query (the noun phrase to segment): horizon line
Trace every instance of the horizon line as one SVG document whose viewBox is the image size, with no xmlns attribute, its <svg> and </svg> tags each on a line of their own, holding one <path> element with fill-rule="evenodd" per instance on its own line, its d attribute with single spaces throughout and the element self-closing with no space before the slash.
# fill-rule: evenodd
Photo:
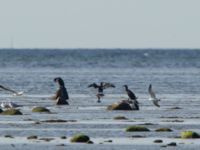
<svg viewBox="0 0 200 150">
<path fill-rule="evenodd" d="M 0 48 L 0 50 L 200 50 L 200 48 Z"/>
</svg>

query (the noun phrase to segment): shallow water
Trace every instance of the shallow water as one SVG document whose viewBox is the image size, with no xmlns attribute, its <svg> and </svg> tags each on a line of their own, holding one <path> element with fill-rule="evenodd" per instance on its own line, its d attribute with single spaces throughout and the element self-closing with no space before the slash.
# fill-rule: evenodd
<svg viewBox="0 0 200 150">
<path fill-rule="evenodd" d="M 0 66 L 1 84 L 25 92 L 23 96 L 13 96 L 6 92 L 0 91 L 0 101 L 12 101 L 24 106 L 20 108 L 23 114 L 22 116 L 4 116 L 0 115 L 0 141 L 8 141 L 1 144 L 4 149 L 11 149 L 13 143 L 16 148 L 25 149 L 30 146 L 30 149 L 41 148 L 55 149 L 58 142 L 66 145 L 58 149 L 66 148 L 73 149 L 109 149 L 160 149 L 161 145 L 165 145 L 169 142 L 174 141 L 178 144 L 177 149 L 194 149 L 199 146 L 199 142 L 184 140 L 181 142 L 173 138 L 179 136 L 181 131 L 188 130 L 193 130 L 200 133 L 199 109 L 200 103 L 200 92 L 199 94 L 200 80 L 199 76 L 200 72 L 200 62 L 198 59 L 200 55 L 200 51 L 194 50 L 173 50 L 169 51 L 161 50 L 137 50 L 133 51 L 129 50 L 107 50 L 102 51 L 80 50 L 70 50 L 66 51 L 62 50 L 31 50 L 4 50 L 0 52 Z M 131 90 L 135 92 L 140 104 L 140 111 L 107 111 L 106 108 L 111 103 L 127 98 L 122 87 L 123 84 L 128 84 Z M 58 76 L 63 77 L 70 96 L 69 106 L 56 106 L 54 102 L 48 98 L 54 93 L 57 88 L 53 82 L 53 78 Z M 105 90 L 105 96 L 100 104 L 96 103 L 95 90 L 88 89 L 87 85 L 93 82 L 99 82 L 102 81 L 107 81 L 115 84 L 117 88 Z M 70 144 L 69 138 L 77 133 L 83 133 L 89 135 L 96 145 L 78 144 Z M 147 87 L 151 83 L 161 101 L 161 108 L 156 108 L 148 99 Z M 152 132 L 126 133 L 125 129 L 128 125 L 144 125 L 149 128 Z M 27 136 L 36 135 L 39 137 L 54 137 L 55 140 L 48 142 L 37 142 L 26 140 Z M 51 110 L 52 114 L 44 114 L 32 113 L 31 110 L 35 106 L 44 106 Z M 49 123 L 41 122 L 50 119 L 76 120 L 75 122 L 53 123 Z M 160 133 L 154 130 L 161 127 L 170 127 L 174 132 Z M 166 141 L 162 144 L 154 144 L 152 140 L 157 138 Z M 113 120 L 117 116 L 125 116 L 129 120 Z M 133 135 L 145 136 L 142 139 L 138 138 L 134 141 Z M 15 140 L 5 138 L 4 135 L 12 135 Z M 112 139 L 113 143 L 107 143 L 102 139 Z M 68 140 L 61 140 L 60 136 L 67 136 Z M 171 109 L 175 107 L 179 107 L 182 109 Z M 150 126 L 144 123 L 152 123 Z M 140 141 L 146 141 L 145 144 Z M 13 58 L 8 60 L 5 58 Z M 121 141 L 117 144 L 117 140 Z"/>
</svg>

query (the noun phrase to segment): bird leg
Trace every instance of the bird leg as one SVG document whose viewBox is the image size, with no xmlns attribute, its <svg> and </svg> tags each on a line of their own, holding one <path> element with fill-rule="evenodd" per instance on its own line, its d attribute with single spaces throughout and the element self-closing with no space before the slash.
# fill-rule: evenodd
<svg viewBox="0 0 200 150">
<path fill-rule="evenodd" d="M 101 98 L 100 95 L 97 95 L 98 101 L 96 102 L 100 103 L 101 102 L 100 99 Z"/>
</svg>

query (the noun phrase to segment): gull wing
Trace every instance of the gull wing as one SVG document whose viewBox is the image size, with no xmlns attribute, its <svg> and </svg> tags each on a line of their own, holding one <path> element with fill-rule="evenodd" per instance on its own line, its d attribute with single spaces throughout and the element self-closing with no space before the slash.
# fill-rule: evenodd
<svg viewBox="0 0 200 150">
<path fill-rule="evenodd" d="M 3 87 L 5 86 L 0 85 L 0 88 L 7 91 L 17 94 L 18 92 L 15 91 L 9 88 Z"/>
<path fill-rule="evenodd" d="M 152 101 L 155 106 L 160 107 L 159 103 L 158 105 L 158 100 L 154 100 Z"/>
<path fill-rule="evenodd" d="M 149 93 L 151 98 L 154 99 L 156 99 L 156 96 L 153 90 L 152 89 L 152 85 L 150 83 L 148 90 Z"/>
<path fill-rule="evenodd" d="M 20 92 L 15 93 L 12 95 L 16 96 L 20 96 L 24 94 L 24 91 L 20 91 Z"/>
</svg>

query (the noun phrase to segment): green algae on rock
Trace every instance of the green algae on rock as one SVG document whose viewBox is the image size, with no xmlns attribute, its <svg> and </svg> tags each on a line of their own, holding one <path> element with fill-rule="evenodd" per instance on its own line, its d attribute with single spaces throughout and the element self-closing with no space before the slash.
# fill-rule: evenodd
<svg viewBox="0 0 200 150">
<path fill-rule="evenodd" d="M 153 141 L 155 142 L 153 143 L 163 143 L 163 140 L 159 139 L 157 139 Z"/>
<path fill-rule="evenodd" d="M 122 116 L 117 116 L 113 118 L 115 119 L 113 120 L 128 120 L 126 117 Z"/>
<path fill-rule="evenodd" d="M 44 112 L 49 113 L 50 111 L 50 110 L 44 107 L 34 107 L 32 110 L 32 112 Z"/>
<path fill-rule="evenodd" d="M 155 130 L 157 132 L 172 132 L 172 129 L 168 128 L 160 128 Z"/>
<path fill-rule="evenodd" d="M 15 109 L 8 109 L 0 113 L 3 115 L 22 115 L 22 114 L 19 110 Z"/>
<path fill-rule="evenodd" d="M 90 139 L 87 135 L 81 134 L 77 134 L 73 136 L 70 141 L 74 143 L 77 143 L 75 142 L 80 143 L 88 143 L 86 142 L 90 141 Z"/>
<path fill-rule="evenodd" d="M 93 144 L 94 142 L 89 140 L 87 143 L 88 144 Z"/>
<path fill-rule="evenodd" d="M 181 138 L 184 139 L 198 138 L 200 138 L 200 135 L 198 133 L 191 131 L 184 131 L 182 132 L 181 133 Z"/>
<path fill-rule="evenodd" d="M 66 136 L 62 136 L 59 138 L 63 139 L 67 139 L 67 137 Z"/>
<path fill-rule="evenodd" d="M 27 139 L 37 139 L 38 137 L 34 135 L 27 137 Z"/>
<path fill-rule="evenodd" d="M 15 138 L 11 135 L 6 135 L 3 137 L 8 138 Z"/>
<path fill-rule="evenodd" d="M 130 126 L 126 128 L 126 132 L 146 132 L 151 131 L 149 129 L 143 126 Z"/>
<path fill-rule="evenodd" d="M 177 146 L 176 142 L 170 142 L 172 143 L 168 143 L 167 146 Z"/>
</svg>

